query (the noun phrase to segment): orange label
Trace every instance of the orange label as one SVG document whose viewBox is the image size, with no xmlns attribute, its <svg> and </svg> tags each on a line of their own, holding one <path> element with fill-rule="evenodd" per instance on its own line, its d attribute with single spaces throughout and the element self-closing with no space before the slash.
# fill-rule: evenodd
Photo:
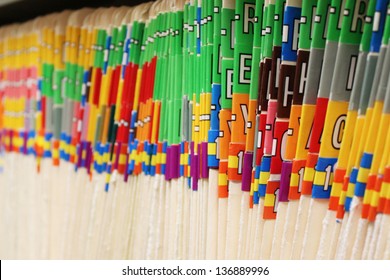
<svg viewBox="0 0 390 280">
<path fill-rule="evenodd" d="M 289 123 L 287 135 L 287 144 L 285 154 L 285 159 L 287 160 L 291 160 L 295 157 L 297 145 L 298 137 L 300 122 L 301 114 L 301 110 L 302 106 L 300 105 L 292 105 L 291 110 Z"/>
<path fill-rule="evenodd" d="M 248 116 L 249 114 L 248 109 L 249 98 L 248 94 L 233 94 L 232 111 L 231 119 L 232 123 L 232 134 L 231 138 L 232 142 L 239 143 L 246 143 L 247 128 L 246 124 L 248 120 Z"/>
<path fill-rule="evenodd" d="M 218 197 L 221 198 L 227 198 L 228 196 L 228 182 L 227 178 L 228 162 L 226 161 L 220 161 L 218 177 Z"/>
<path fill-rule="evenodd" d="M 280 183 L 280 181 L 268 181 L 267 185 L 266 190 L 264 205 L 264 211 L 263 218 L 266 219 L 276 219 L 278 202 L 278 198 Z"/>
<path fill-rule="evenodd" d="M 229 180 L 233 180 L 240 181 L 242 177 L 243 169 L 243 164 L 245 148 L 245 144 L 239 143 L 230 143 L 229 147 L 228 168 L 228 176 Z"/>
<path fill-rule="evenodd" d="M 250 100 L 249 103 L 249 112 L 248 119 L 246 123 L 247 132 L 246 143 L 246 150 L 251 151 L 253 150 L 254 146 L 254 142 L 256 127 L 255 128 L 256 122 L 256 114 L 257 100 Z"/>
<path fill-rule="evenodd" d="M 344 181 L 344 177 L 346 173 L 346 170 L 337 168 L 334 173 L 334 177 L 333 180 L 331 193 L 329 203 L 329 210 L 337 211 L 337 210 L 339 203 L 341 194 L 343 189 Z"/>
<path fill-rule="evenodd" d="M 302 185 L 302 194 L 307 195 L 311 195 L 312 193 L 312 189 L 315 171 L 314 170 L 318 158 L 318 154 L 315 154 L 309 153 L 307 159 L 304 173 L 304 177 Z"/>
<path fill-rule="evenodd" d="M 230 110 L 222 109 L 219 114 L 220 120 L 220 130 L 219 134 L 220 140 L 220 159 L 222 160 L 226 160 L 228 159 L 229 151 L 229 146 L 231 134 L 231 121 L 230 116 L 231 118 L 231 112 Z"/>
</svg>

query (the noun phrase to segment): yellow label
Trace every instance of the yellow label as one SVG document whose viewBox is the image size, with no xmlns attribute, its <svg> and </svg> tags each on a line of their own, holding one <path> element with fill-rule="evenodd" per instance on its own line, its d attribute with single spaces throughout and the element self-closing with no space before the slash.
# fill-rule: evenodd
<svg viewBox="0 0 390 280">
<path fill-rule="evenodd" d="M 351 170 L 354 166 L 354 165 L 357 160 L 359 147 L 362 140 L 362 133 L 366 118 L 365 116 L 358 116 L 357 119 L 356 123 L 355 128 L 352 145 L 350 149 L 350 152 L 348 160 L 348 165 L 346 170 L 346 174 L 350 174 Z"/>
<path fill-rule="evenodd" d="M 331 185 L 333 181 L 333 173 L 331 173 L 329 182 L 330 183 L 326 184 L 326 178 L 327 172 L 317 171 L 316 170 L 313 183 L 316 185 L 324 186 Z"/>
<path fill-rule="evenodd" d="M 355 111 L 348 111 L 345 130 L 339 155 L 337 166 L 340 168 L 346 168 L 348 164 L 349 157 L 351 149 L 351 145 L 353 140 L 354 132 L 357 121 L 357 112 Z"/>
<path fill-rule="evenodd" d="M 264 202 L 264 206 L 270 207 L 274 207 L 275 201 L 275 195 L 273 194 L 266 193 L 265 196 Z"/>
<path fill-rule="evenodd" d="M 341 183 L 339 183 L 333 182 L 331 192 L 331 197 L 336 197 L 340 196 L 340 195 L 342 191 L 343 184 Z"/>
<path fill-rule="evenodd" d="M 359 169 L 357 180 L 359 182 L 363 182 L 363 183 L 367 182 L 368 177 L 370 172 L 370 169 L 365 168 L 361 167 Z"/>
<path fill-rule="evenodd" d="M 300 177 L 298 173 L 291 173 L 290 181 L 290 185 L 293 186 L 298 186 L 299 184 L 299 179 Z"/>
<path fill-rule="evenodd" d="M 270 176 L 270 172 L 265 172 L 261 171 L 260 174 L 259 180 L 259 184 L 265 185 L 265 183 L 266 185 Z"/>
<path fill-rule="evenodd" d="M 314 168 L 312 168 L 306 167 L 304 172 L 304 176 L 303 180 L 306 181 L 312 181 L 314 177 L 315 173 L 315 172 Z"/>
<path fill-rule="evenodd" d="M 369 129 L 365 131 L 368 131 L 367 138 L 366 136 L 367 140 L 364 150 L 364 152 L 370 153 L 374 153 L 375 145 L 379 129 L 378 128 L 378 124 L 380 123 L 382 110 L 383 110 L 383 102 L 379 101 L 375 101 L 374 107 L 372 115 L 372 120 L 371 118 Z"/>
<path fill-rule="evenodd" d="M 142 69 L 138 69 L 137 73 L 135 89 L 134 101 L 133 106 L 133 110 L 137 110 L 138 108 L 139 98 L 141 85 L 142 73 Z"/>
<path fill-rule="evenodd" d="M 216 155 L 217 151 L 217 144 L 215 143 L 208 143 L 208 153 L 214 155 Z"/>
<path fill-rule="evenodd" d="M 378 132 L 376 139 L 374 154 L 371 169 L 372 174 L 377 174 L 383 155 L 387 155 L 388 154 L 384 153 L 385 146 L 389 145 L 386 140 L 387 135 L 389 130 L 390 120 L 390 114 L 383 114 L 381 120 L 379 127 Z"/>
<path fill-rule="evenodd" d="M 298 139 L 295 158 L 300 159 L 305 159 L 307 156 L 308 151 L 309 147 L 310 136 L 311 134 L 314 117 L 316 106 L 314 105 L 308 105 L 304 104 L 303 106 L 302 104 L 302 110 L 300 122 Z"/>
<path fill-rule="evenodd" d="M 361 135 L 355 135 L 357 136 L 353 138 L 355 139 L 359 139 L 360 141 L 359 146 L 356 152 L 357 154 L 353 166 L 359 166 L 360 164 L 360 160 L 362 156 L 362 154 L 366 145 L 367 139 L 369 137 L 364 137 L 364 135 L 367 135 L 369 130 L 372 117 L 373 113 L 373 108 L 367 108 L 366 115 L 363 128 L 360 134 Z M 360 138 L 355 138 L 358 137 Z"/>
<path fill-rule="evenodd" d="M 346 117 L 348 106 L 348 102 L 334 101 L 330 100 L 328 104 L 326 116 L 323 133 L 321 139 L 321 146 L 319 156 L 325 158 L 337 158 L 340 150 L 346 123 Z"/>
</svg>

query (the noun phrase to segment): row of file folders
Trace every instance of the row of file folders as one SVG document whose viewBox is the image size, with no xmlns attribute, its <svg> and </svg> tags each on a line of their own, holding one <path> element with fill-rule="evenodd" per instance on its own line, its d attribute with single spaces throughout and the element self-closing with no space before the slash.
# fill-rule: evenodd
<svg viewBox="0 0 390 280">
<path fill-rule="evenodd" d="M 26 191 L 27 185 L 48 190 L 49 204 L 55 200 L 49 190 L 64 191 L 78 184 L 76 192 L 82 192 L 85 185 L 93 186 L 101 197 L 133 188 L 109 218 L 101 213 L 103 221 L 122 217 L 133 233 L 129 233 L 126 252 L 117 255 L 111 246 L 110 256 L 78 248 L 80 255 L 51 253 L 39 257 L 188 258 L 334 259 L 390 259 L 390 52 L 388 48 L 390 33 L 390 5 L 388 0 L 181 0 L 175 1 L 159 0 L 132 7 L 68 10 L 0 28 L 0 93 L 1 185 L 4 202 L 15 201 L 15 208 L 21 203 L 16 193 Z M 88 207 L 81 211 L 89 214 L 94 196 L 91 191 Z M 18 212 L 3 213 L 2 224 Z M 27 199 L 40 201 L 29 188 Z M 98 240 L 111 228 L 102 226 Z M 78 244 L 74 239 L 65 237 L 68 246 Z M 99 217 L 86 215 L 86 224 Z M 120 214 L 119 206 L 133 214 Z M 114 197 L 105 204 L 116 205 Z M 112 245 L 118 243 L 111 234 Z M 76 211 L 64 206 L 63 211 Z"/>
</svg>

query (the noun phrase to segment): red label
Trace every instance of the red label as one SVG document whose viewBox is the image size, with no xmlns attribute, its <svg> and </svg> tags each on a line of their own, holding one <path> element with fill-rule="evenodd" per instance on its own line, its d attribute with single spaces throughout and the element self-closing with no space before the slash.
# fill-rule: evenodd
<svg viewBox="0 0 390 280">
<path fill-rule="evenodd" d="M 278 197 L 280 182 L 278 181 L 268 181 L 266 189 L 265 201 L 263 218 L 266 219 L 276 219 L 277 211 Z"/>
<path fill-rule="evenodd" d="M 332 188 L 332 190 L 329 202 L 329 210 L 337 211 L 339 203 L 340 197 L 340 193 L 334 193 L 334 188 Z M 346 170 L 344 169 L 336 169 L 334 173 L 333 184 L 338 184 L 343 185 L 344 179 L 345 173 L 346 175 Z"/>
<path fill-rule="evenodd" d="M 314 153 L 318 153 L 320 149 L 321 142 L 321 138 L 324 126 L 328 102 L 328 98 L 317 98 L 317 103 L 313 123 L 312 135 L 310 141 L 309 152 Z"/>
<path fill-rule="evenodd" d="M 275 125 L 273 142 L 272 151 L 271 165 L 270 172 L 272 174 L 280 174 L 281 172 L 282 163 L 284 159 L 284 155 L 286 147 L 287 140 L 288 120 L 278 120 L 277 118 Z"/>
<path fill-rule="evenodd" d="M 314 169 L 317 162 L 318 156 L 318 154 L 313 154 L 309 153 L 308 156 L 306 163 L 305 169 L 305 173 L 303 182 L 302 187 L 302 194 L 311 196 L 314 177 Z"/>
</svg>

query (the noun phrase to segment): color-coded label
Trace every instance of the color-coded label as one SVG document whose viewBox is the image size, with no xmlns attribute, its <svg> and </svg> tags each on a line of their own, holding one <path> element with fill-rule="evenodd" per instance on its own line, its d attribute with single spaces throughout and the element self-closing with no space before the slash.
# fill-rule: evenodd
<svg viewBox="0 0 390 280">
<path fill-rule="evenodd" d="M 268 181 L 266 189 L 265 197 L 264 202 L 264 208 L 263 219 L 276 219 L 278 203 L 279 189 L 280 185 L 280 181 Z"/>
</svg>

